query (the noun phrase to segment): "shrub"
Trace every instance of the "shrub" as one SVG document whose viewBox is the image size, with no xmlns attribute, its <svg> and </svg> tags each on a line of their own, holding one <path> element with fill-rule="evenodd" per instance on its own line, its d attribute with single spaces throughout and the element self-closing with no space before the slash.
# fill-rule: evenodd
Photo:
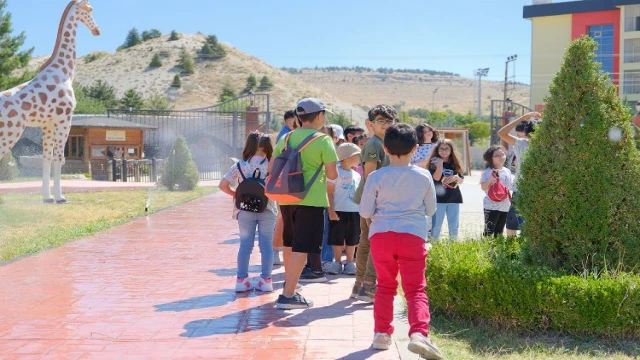
<svg viewBox="0 0 640 360">
<path fill-rule="evenodd" d="M 129 32 L 124 43 L 121 47 L 122 48 L 130 48 L 139 44 L 143 42 L 138 31 L 135 27 L 129 31 Z"/>
<path fill-rule="evenodd" d="M 90 63 L 104 57 L 108 55 L 108 53 L 107 52 L 99 51 L 97 52 L 93 52 L 89 54 L 84 57 L 84 62 L 86 63 Z"/>
<path fill-rule="evenodd" d="M 190 150 L 184 137 L 179 136 L 175 141 L 169 156 L 164 166 L 163 173 L 160 180 L 161 185 L 165 186 L 170 190 L 175 190 L 177 185 L 178 190 L 190 190 L 194 189 L 198 182 L 199 178 L 199 174 Z"/>
<path fill-rule="evenodd" d="M 172 30 L 169 37 L 168 41 L 175 41 L 180 39 L 179 34 L 174 30 Z"/>
<path fill-rule="evenodd" d="M 247 93 L 251 92 L 256 88 L 257 84 L 257 79 L 254 74 L 250 74 L 247 78 L 245 87 L 242 92 L 243 93 Z"/>
<path fill-rule="evenodd" d="M 134 89 L 128 89 L 125 93 L 122 99 L 120 100 L 122 108 L 127 109 L 131 108 L 134 109 L 140 109 L 144 107 L 144 101 L 140 93 L 139 93 Z"/>
<path fill-rule="evenodd" d="M 179 74 L 176 74 L 174 77 L 173 81 L 171 85 L 171 87 L 176 88 L 180 88 L 182 84 L 181 82 L 181 78 Z"/>
<path fill-rule="evenodd" d="M 426 272 L 430 307 L 435 311 L 441 311 L 449 315 L 492 325 L 498 328 L 519 331 L 542 332 L 550 330 L 573 335 L 593 335 L 616 338 L 640 336 L 640 276 L 633 274 L 590 276 L 582 277 L 552 270 L 548 267 L 523 265 L 519 258 L 519 244 L 503 240 L 489 240 L 437 244 L 430 252 Z"/>
<path fill-rule="evenodd" d="M 155 54 L 152 59 L 149 65 L 149 67 L 155 68 L 160 67 L 163 65 L 162 61 L 159 54 Z"/>
<path fill-rule="evenodd" d="M 5 154 L 3 158 L 0 159 L 0 180 L 4 181 L 8 180 L 12 180 L 18 177 L 19 173 L 19 168 L 18 170 L 17 162 L 12 153 L 13 152 L 8 152 L 10 153 Z"/>
<path fill-rule="evenodd" d="M 633 139 L 630 115 L 618 97 L 617 90 L 606 73 L 599 71 L 600 64 L 594 61 L 596 41 L 586 36 L 576 40 L 569 46 L 561 69 L 552 82 L 541 124 L 537 127 L 522 166 L 523 179 L 519 183 L 519 209 L 525 220 L 523 234 L 527 239 L 534 260 L 540 264 L 547 264 L 556 270 L 561 268 L 579 273 L 610 269 L 640 272 L 637 266 L 640 262 L 640 222 L 636 221 L 640 210 L 640 158 Z"/>
<path fill-rule="evenodd" d="M 190 54 L 186 51 L 182 51 L 180 58 L 179 66 L 182 68 L 182 73 L 187 74 L 193 74 L 195 71 L 193 60 Z"/>
</svg>

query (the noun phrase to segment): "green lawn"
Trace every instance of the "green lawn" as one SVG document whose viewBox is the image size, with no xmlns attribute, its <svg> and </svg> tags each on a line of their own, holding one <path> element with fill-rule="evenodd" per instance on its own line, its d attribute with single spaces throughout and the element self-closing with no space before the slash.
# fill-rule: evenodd
<svg viewBox="0 0 640 360">
<path fill-rule="evenodd" d="M 145 204 L 149 201 L 148 214 L 213 193 L 214 187 L 200 187 L 192 191 L 181 192 L 156 189 L 113 191 L 100 191 L 64 193 L 69 203 L 60 205 L 42 203 L 41 194 L 0 194 L 0 262 L 16 258 L 22 255 L 39 252 L 45 249 L 62 245 L 68 242 L 124 223 L 145 214 Z"/>
<path fill-rule="evenodd" d="M 640 355 L 640 343 L 632 341 L 622 341 L 587 338 L 579 338 L 550 334 L 517 334 L 493 328 L 480 327 L 464 321 L 454 321 L 442 315 L 437 315 L 432 318 L 432 337 L 439 348 L 445 353 L 448 360 L 463 359 L 507 359 L 512 360 L 541 359 L 638 359 Z"/>
</svg>

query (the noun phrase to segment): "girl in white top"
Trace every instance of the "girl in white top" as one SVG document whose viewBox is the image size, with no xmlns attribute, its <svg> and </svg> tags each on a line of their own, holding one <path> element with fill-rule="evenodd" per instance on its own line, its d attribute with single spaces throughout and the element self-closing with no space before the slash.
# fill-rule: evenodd
<svg viewBox="0 0 640 360">
<path fill-rule="evenodd" d="M 426 168 L 429 164 L 430 155 L 435 145 L 439 139 L 439 135 L 437 130 L 431 126 L 427 124 L 420 124 L 415 128 L 418 139 L 418 148 L 412 157 L 410 163 L 421 167 Z"/>
<path fill-rule="evenodd" d="M 507 194 L 513 183 L 513 177 L 511 171 L 504 166 L 506 159 L 506 150 L 501 146 L 493 145 L 483 155 L 486 168 L 483 173 L 481 179 L 481 186 L 483 191 L 487 194 L 483 201 L 485 224 L 483 235 L 496 237 L 502 235 L 506 222 L 511 202 L 510 196 L 499 202 L 491 199 L 488 194 L 491 187 L 499 181 L 506 189 Z"/>
<path fill-rule="evenodd" d="M 271 275 L 273 266 L 273 237 L 277 214 L 277 207 L 275 202 L 268 200 L 266 209 L 262 212 L 243 211 L 234 206 L 233 219 L 238 219 L 240 243 L 237 260 L 237 276 L 235 287 L 236 292 L 249 291 L 253 289 L 266 292 L 273 291 Z M 266 179 L 268 166 L 273 150 L 271 140 L 268 135 L 254 132 L 248 136 L 242 156 L 242 160 L 232 166 L 221 181 L 218 187 L 224 192 L 235 198 L 236 194 L 235 188 L 231 189 L 231 184 L 239 184 L 243 179 L 252 177 L 256 169 L 260 170 L 260 179 Z M 262 271 L 261 276 L 254 283 L 248 279 L 248 272 L 250 257 L 254 246 L 256 227 L 258 228 L 258 234 Z"/>
</svg>

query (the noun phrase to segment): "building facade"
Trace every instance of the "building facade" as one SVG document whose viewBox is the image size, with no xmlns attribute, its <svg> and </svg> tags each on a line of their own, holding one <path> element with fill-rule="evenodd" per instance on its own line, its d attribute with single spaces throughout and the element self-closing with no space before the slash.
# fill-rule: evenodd
<svg viewBox="0 0 640 360">
<path fill-rule="evenodd" d="M 531 95 L 530 106 L 536 109 L 544 105 L 544 98 L 548 94 L 551 81 L 560 68 L 565 52 L 571 41 L 583 35 L 590 35 L 598 44 L 596 58 L 602 65 L 602 70 L 609 73 L 613 83 L 618 87 L 620 96 L 634 102 L 640 102 L 640 0 L 588 0 L 554 3 L 548 1 L 534 1 L 534 5 L 524 6 L 523 17 L 532 21 Z"/>
</svg>

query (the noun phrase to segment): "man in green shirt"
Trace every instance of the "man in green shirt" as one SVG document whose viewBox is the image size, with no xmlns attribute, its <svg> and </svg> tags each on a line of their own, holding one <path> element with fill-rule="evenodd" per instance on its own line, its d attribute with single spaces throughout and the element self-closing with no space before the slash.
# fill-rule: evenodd
<svg viewBox="0 0 640 360">
<path fill-rule="evenodd" d="M 322 243 L 325 217 L 324 212 L 329 205 L 326 187 L 326 178 L 333 180 L 338 177 L 337 166 L 338 159 L 332 139 L 327 136 L 323 136 L 307 145 L 301 152 L 301 159 L 305 186 L 319 168 L 324 167 L 302 201 L 295 203 L 279 203 L 283 221 L 283 233 L 285 260 L 285 286 L 276 303 L 277 307 L 281 309 L 301 309 L 313 307 L 313 302 L 306 299 L 295 291 L 300 275 L 307 260 L 307 254 L 320 254 Z M 314 98 L 306 98 L 298 102 L 295 113 L 302 123 L 301 127 L 291 132 L 290 136 L 284 136 L 276 145 L 269 168 L 269 173 L 276 157 L 283 151 L 288 139 L 290 146 L 297 147 L 304 139 L 313 134 L 325 125 L 325 114 L 328 110 L 322 101 Z M 321 264 L 311 264 L 313 269 L 317 269 L 321 272 Z"/>
</svg>

